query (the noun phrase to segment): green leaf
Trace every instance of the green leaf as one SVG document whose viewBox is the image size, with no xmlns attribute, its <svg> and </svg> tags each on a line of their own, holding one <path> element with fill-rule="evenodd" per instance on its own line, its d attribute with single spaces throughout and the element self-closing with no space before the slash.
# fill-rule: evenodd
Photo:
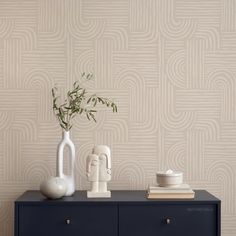
<svg viewBox="0 0 236 236">
<path fill-rule="evenodd" d="M 66 127 L 62 124 L 59 125 L 64 129 L 66 129 Z"/>
<path fill-rule="evenodd" d="M 92 97 L 91 97 L 87 100 L 87 104 L 91 101 Z"/>
<path fill-rule="evenodd" d="M 72 126 L 72 121 L 76 116 L 78 114 L 83 115 L 84 112 L 88 120 L 92 120 L 97 122 L 95 116 L 97 109 L 92 109 L 90 110 L 83 107 L 83 104 L 91 104 L 94 108 L 98 102 L 107 107 L 111 107 L 113 112 L 117 112 L 117 108 L 116 104 L 109 99 L 108 98 L 100 97 L 95 94 L 89 95 L 88 94 L 85 88 L 80 87 L 79 81 L 75 81 L 73 84 L 73 88 L 66 92 L 67 98 L 61 103 L 57 94 L 58 89 L 54 86 L 51 91 L 53 103 L 52 104 L 54 114 L 57 118 L 61 127 L 66 130 L 70 130 Z M 90 80 L 94 75 L 90 73 L 86 74 L 84 71 L 81 75 L 83 79 Z"/>
<path fill-rule="evenodd" d="M 96 98 L 94 103 L 93 106 L 94 108 L 97 104 L 97 98 Z"/>
<path fill-rule="evenodd" d="M 95 123 L 96 122 L 97 122 L 93 113 L 90 113 L 89 112 L 90 118 L 91 116 Z"/>
<path fill-rule="evenodd" d="M 86 113 L 87 119 L 90 120 L 90 118 L 88 114 L 89 113 Z"/>
</svg>

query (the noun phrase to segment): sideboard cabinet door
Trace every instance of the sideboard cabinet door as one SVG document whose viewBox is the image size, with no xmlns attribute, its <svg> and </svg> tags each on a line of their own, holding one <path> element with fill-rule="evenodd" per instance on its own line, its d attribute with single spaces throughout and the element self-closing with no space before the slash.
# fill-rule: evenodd
<svg viewBox="0 0 236 236">
<path fill-rule="evenodd" d="M 217 232 L 216 205 L 165 205 L 159 204 L 161 205 L 121 205 L 119 209 L 119 236 L 129 236 L 133 235 L 138 236 L 184 236 L 214 236 L 218 235 Z"/>
<path fill-rule="evenodd" d="M 63 205 L 58 206 L 52 205 L 42 205 L 38 206 L 26 205 L 21 205 L 19 208 L 19 236 L 89 236 L 101 235 L 102 236 L 117 236 L 118 228 L 117 210 L 117 206 L 113 205 L 88 205 L 77 205 L 73 206 Z"/>
</svg>

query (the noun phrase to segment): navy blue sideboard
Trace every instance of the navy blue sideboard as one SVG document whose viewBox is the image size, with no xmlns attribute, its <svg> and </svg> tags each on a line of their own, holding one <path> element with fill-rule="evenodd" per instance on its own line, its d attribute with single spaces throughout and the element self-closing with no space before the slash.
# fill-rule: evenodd
<svg viewBox="0 0 236 236">
<path fill-rule="evenodd" d="M 154 200 L 146 199 L 146 191 L 112 191 L 112 197 L 107 199 L 88 199 L 86 196 L 86 191 L 76 191 L 72 197 L 67 197 L 57 200 L 47 200 L 41 195 L 39 191 L 27 191 L 15 201 L 15 236 L 115 236 L 220 236 L 221 227 L 220 204 L 220 200 L 204 190 L 196 190 L 196 194 L 195 199 L 189 200 Z"/>
</svg>

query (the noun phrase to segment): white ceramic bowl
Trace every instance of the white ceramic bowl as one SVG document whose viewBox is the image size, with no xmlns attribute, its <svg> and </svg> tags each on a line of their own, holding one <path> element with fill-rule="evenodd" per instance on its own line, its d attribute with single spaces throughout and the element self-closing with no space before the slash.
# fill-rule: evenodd
<svg viewBox="0 0 236 236">
<path fill-rule="evenodd" d="M 183 183 L 183 173 L 179 171 L 172 171 L 168 170 L 170 171 L 160 171 L 156 173 L 156 177 L 158 185 L 162 187 L 167 187 L 178 186 Z"/>
</svg>

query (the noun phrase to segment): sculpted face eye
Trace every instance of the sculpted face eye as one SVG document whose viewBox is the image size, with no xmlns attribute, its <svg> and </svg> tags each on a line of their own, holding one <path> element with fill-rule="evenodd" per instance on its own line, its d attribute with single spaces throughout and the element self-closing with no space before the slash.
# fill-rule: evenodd
<svg viewBox="0 0 236 236">
<path fill-rule="evenodd" d="M 98 165 L 98 161 L 97 160 L 93 160 L 91 164 L 91 166 L 97 166 Z"/>
<path fill-rule="evenodd" d="M 106 160 L 106 155 L 103 154 L 99 156 L 99 159 L 103 161 Z"/>
</svg>

